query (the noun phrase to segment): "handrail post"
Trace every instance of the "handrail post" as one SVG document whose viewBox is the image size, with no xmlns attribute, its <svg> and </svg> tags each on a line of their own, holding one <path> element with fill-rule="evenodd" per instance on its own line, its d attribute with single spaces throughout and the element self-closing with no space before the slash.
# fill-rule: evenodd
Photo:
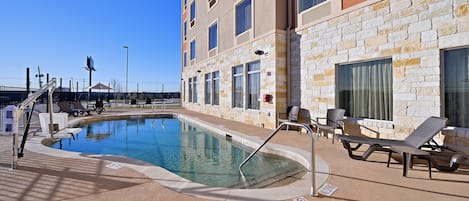
<svg viewBox="0 0 469 201">
<path fill-rule="evenodd" d="M 311 137 L 311 160 L 310 164 L 311 176 L 311 196 L 318 196 L 318 194 L 316 190 L 315 169 L 315 161 L 316 163 L 315 156 L 313 130 L 307 125 L 298 123 L 290 122 L 284 122 L 278 126 L 264 141 L 261 145 L 244 160 L 243 161 L 239 166 L 239 170 L 241 175 L 244 175 L 242 171 L 242 167 L 271 139 L 274 135 L 278 133 L 278 131 L 285 126 L 294 126 L 301 127 L 307 130 L 307 133 L 309 133 Z"/>
</svg>

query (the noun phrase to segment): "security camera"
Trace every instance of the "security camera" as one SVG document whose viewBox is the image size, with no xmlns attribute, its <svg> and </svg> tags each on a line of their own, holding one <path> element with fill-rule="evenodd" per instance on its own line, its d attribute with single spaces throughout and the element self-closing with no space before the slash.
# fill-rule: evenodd
<svg viewBox="0 0 469 201">
<path fill-rule="evenodd" d="M 266 53 L 264 51 L 260 50 L 256 50 L 254 53 L 257 55 L 263 55 Z"/>
</svg>

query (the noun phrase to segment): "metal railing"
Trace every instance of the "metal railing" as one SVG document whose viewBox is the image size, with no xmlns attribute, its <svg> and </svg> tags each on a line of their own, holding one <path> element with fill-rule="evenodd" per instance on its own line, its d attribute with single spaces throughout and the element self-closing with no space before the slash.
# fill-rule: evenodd
<svg viewBox="0 0 469 201">
<path fill-rule="evenodd" d="M 262 144 L 243 161 L 239 166 L 239 170 L 242 176 L 244 176 L 242 169 L 243 166 L 262 148 L 284 127 L 287 126 L 295 126 L 300 127 L 306 129 L 307 133 L 311 136 L 311 160 L 310 164 L 311 176 L 311 194 L 312 196 L 316 196 L 318 195 L 316 186 L 315 177 L 315 159 L 314 142 L 314 138 L 312 129 L 307 124 L 303 124 L 291 122 L 284 122 L 277 127 L 266 139 Z"/>
</svg>

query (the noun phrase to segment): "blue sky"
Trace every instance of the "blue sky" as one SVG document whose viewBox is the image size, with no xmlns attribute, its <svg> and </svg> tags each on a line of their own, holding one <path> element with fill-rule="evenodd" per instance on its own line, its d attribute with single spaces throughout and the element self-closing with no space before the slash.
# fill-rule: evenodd
<svg viewBox="0 0 469 201">
<path fill-rule="evenodd" d="M 43 73 L 49 73 L 50 77 L 63 78 L 63 84 L 67 86 L 71 79 L 74 83 L 79 82 L 79 90 L 83 88 L 83 80 L 88 86 L 88 72 L 84 68 L 87 56 L 93 57 L 96 70 L 93 74 L 92 83 L 102 82 L 106 84 L 114 80 L 120 83 L 121 88 L 125 90 L 126 51 L 122 46 L 126 44 L 129 48 L 129 80 L 128 85 L 129 91 L 136 91 L 138 82 L 139 91 L 160 91 L 163 83 L 166 91 L 179 91 L 181 62 L 180 57 L 180 0 L 163 1 L 157 0 L 0 0 L 0 70 L 0 85 L 16 86 L 25 87 L 26 67 L 30 67 L 32 87 L 38 88 L 38 80 L 34 76 L 37 72 L 38 65 Z"/>
</svg>

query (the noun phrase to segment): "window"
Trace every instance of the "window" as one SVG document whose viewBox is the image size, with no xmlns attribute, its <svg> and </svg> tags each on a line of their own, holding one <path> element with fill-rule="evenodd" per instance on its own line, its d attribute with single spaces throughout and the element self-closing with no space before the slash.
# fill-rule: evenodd
<svg viewBox="0 0 469 201">
<path fill-rule="evenodd" d="M 209 8 L 212 8 L 215 4 L 217 1 L 215 0 L 208 0 L 209 6 Z"/>
<path fill-rule="evenodd" d="M 261 62 L 258 61 L 250 63 L 247 66 L 248 70 L 247 77 L 247 101 L 248 109 L 259 109 L 260 103 L 259 98 L 260 100 L 260 63 Z"/>
<path fill-rule="evenodd" d="M 300 12 L 301 12 L 317 5 L 327 0 L 300 0 L 299 2 L 299 6 Z"/>
<path fill-rule="evenodd" d="M 233 72 L 233 86 L 232 84 L 233 90 L 233 107 L 243 108 L 243 87 L 244 89 L 243 82 L 243 65 L 241 65 L 239 66 L 233 67 L 232 74 Z"/>
<path fill-rule="evenodd" d="M 189 97 L 189 102 L 192 102 L 192 93 L 193 95 L 192 90 L 192 78 L 189 78 L 188 85 L 188 97 L 189 95 L 188 99 Z"/>
<path fill-rule="evenodd" d="M 187 38 L 187 21 L 185 21 L 183 27 L 184 40 L 188 39 Z"/>
<path fill-rule="evenodd" d="M 198 101 L 198 95 L 197 86 L 198 82 L 197 81 L 197 77 L 193 77 L 192 82 L 193 80 L 193 103 L 197 103 Z"/>
<path fill-rule="evenodd" d="M 205 73 L 205 104 L 211 104 L 211 103 L 212 96 L 211 98 L 212 85 L 211 87 L 212 82 L 211 73 L 207 73 L 206 75 Z"/>
<path fill-rule="evenodd" d="M 191 41 L 190 46 L 190 60 L 192 60 L 196 58 L 196 43 L 195 39 Z"/>
<path fill-rule="evenodd" d="M 469 48 L 463 48 L 465 49 L 460 49 L 444 51 L 444 99 L 444 109 L 445 115 L 448 119 L 448 125 L 452 126 L 469 128 Z"/>
<path fill-rule="evenodd" d="M 183 85 L 182 94 L 182 101 L 185 101 L 185 93 L 186 95 L 185 88 L 185 81 L 183 81 L 182 87 Z"/>
<path fill-rule="evenodd" d="M 213 91 L 212 100 L 212 104 L 215 105 L 219 105 L 219 87 L 220 83 L 219 79 L 219 71 L 216 71 L 212 73 L 213 82 L 212 85 Z"/>
<path fill-rule="evenodd" d="M 209 50 L 211 50 L 217 47 L 217 23 L 214 23 L 213 25 L 209 27 Z"/>
<path fill-rule="evenodd" d="M 196 7 L 195 0 L 191 3 L 190 12 L 190 20 L 193 21 L 195 20 L 196 14 Z"/>
<path fill-rule="evenodd" d="M 251 28 L 251 0 L 244 0 L 236 6 L 236 35 L 238 35 L 242 33 Z"/>
<path fill-rule="evenodd" d="M 392 75 L 392 59 L 385 59 L 383 60 L 371 61 L 367 62 L 343 65 L 340 65 L 338 70 L 339 74 L 338 86 L 339 100 L 339 107 L 346 109 L 346 116 L 354 117 L 367 118 L 381 120 L 392 120 L 393 110 Z"/>
<path fill-rule="evenodd" d="M 194 0 L 191 5 L 190 10 L 190 20 L 191 26 L 192 28 L 195 24 L 196 12 L 196 7 L 195 0 Z"/>
<path fill-rule="evenodd" d="M 187 52 L 184 52 L 183 57 L 183 66 L 186 67 L 187 65 Z"/>
</svg>

